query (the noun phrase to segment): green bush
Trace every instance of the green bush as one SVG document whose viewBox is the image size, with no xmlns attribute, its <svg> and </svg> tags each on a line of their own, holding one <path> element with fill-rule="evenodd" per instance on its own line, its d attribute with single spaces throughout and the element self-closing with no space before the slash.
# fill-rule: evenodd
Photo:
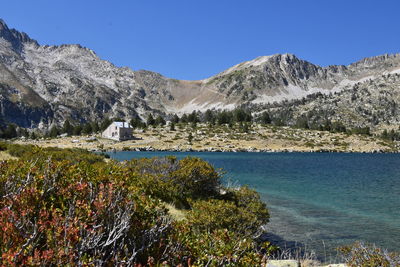
<svg viewBox="0 0 400 267">
<path fill-rule="evenodd" d="M 144 181 L 141 181 L 141 185 L 145 188 L 147 193 L 155 196 L 167 202 L 172 202 L 180 206 L 188 208 L 189 204 L 188 199 L 194 199 L 206 197 L 208 198 L 218 195 L 221 184 L 221 176 L 209 163 L 198 158 L 187 157 L 179 161 L 174 157 L 167 157 L 165 158 L 139 159 L 132 159 L 127 165 L 131 171 L 145 177 Z"/>
<path fill-rule="evenodd" d="M 4 151 L 8 149 L 8 144 L 4 142 L 0 142 L 0 151 Z"/>
<path fill-rule="evenodd" d="M 249 238 L 245 238 L 233 232 L 226 229 L 220 229 L 210 232 L 194 232 L 188 224 L 180 222 L 174 224 L 174 228 L 170 237 L 169 243 L 175 244 L 179 249 L 175 251 L 176 258 L 184 259 L 188 266 L 260 266 L 262 261 L 262 254 L 258 252 L 255 242 Z M 177 262 L 173 262 L 173 267 Z"/>
<path fill-rule="evenodd" d="M 7 144 L 7 152 L 12 156 L 20 158 L 26 160 L 37 159 L 46 160 L 50 158 L 54 160 L 70 160 L 71 162 L 75 162 L 86 161 L 90 163 L 100 162 L 104 160 L 104 155 L 91 153 L 85 150 L 81 149 L 62 149 L 53 147 L 43 148 L 33 145 L 32 145 Z"/>
<path fill-rule="evenodd" d="M 9 144 L 7 148 L 8 152 L 11 156 L 18 157 L 22 157 L 28 154 L 30 154 L 38 149 L 39 148 L 33 145 L 25 145 L 13 144 Z"/>
<path fill-rule="evenodd" d="M 219 173 L 215 171 L 212 165 L 205 161 L 198 158 L 188 157 L 179 161 L 179 168 L 175 171 L 171 173 L 171 182 L 177 187 L 178 193 L 184 196 L 193 198 L 197 198 L 215 196 L 218 192 L 221 178 Z"/>
</svg>

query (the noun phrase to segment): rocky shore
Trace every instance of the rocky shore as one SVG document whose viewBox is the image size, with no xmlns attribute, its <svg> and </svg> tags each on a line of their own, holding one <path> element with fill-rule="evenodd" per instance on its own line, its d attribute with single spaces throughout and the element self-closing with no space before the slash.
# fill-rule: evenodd
<svg viewBox="0 0 400 267">
<path fill-rule="evenodd" d="M 267 263 L 266 267 L 347 267 L 347 265 L 345 264 L 333 264 L 323 265 L 320 263 L 316 261 L 308 260 L 296 261 L 298 260 L 272 260 Z"/>
</svg>

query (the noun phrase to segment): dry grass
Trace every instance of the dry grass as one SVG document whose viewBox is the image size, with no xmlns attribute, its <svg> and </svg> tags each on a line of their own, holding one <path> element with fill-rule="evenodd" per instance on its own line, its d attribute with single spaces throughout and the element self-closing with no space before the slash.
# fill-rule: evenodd
<svg viewBox="0 0 400 267">
<path fill-rule="evenodd" d="M 184 211 L 176 208 L 175 206 L 171 204 L 165 203 L 164 205 L 167 209 L 169 214 L 173 219 L 177 221 L 181 221 L 186 219 L 186 215 Z"/>
<path fill-rule="evenodd" d="M 400 144 L 396 147 L 375 137 L 367 136 L 342 134 L 300 129 L 295 129 L 288 127 L 281 127 L 253 125 L 249 133 L 245 133 L 236 126 L 232 129 L 222 126 L 209 127 L 200 123 L 196 129 L 186 125 L 180 125 L 178 124 L 175 131 L 170 131 L 169 127 L 148 128 L 144 133 L 142 130 L 134 130 L 134 136 L 138 139 L 129 141 L 120 142 L 99 138 L 93 142 L 87 142 L 85 137 L 71 137 L 37 141 L 27 140 L 26 142 L 18 141 L 18 143 L 32 143 L 41 146 L 54 146 L 62 148 L 69 148 L 76 147 L 91 150 L 106 149 L 104 150 L 143 149 L 150 148 L 154 150 L 212 150 L 231 151 L 250 150 L 255 151 L 259 150 L 278 151 L 297 151 L 301 152 L 320 151 L 357 152 L 388 151 L 400 150 Z M 188 143 L 188 133 L 192 133 L 193 139 L 192 144 Z"/>
<path fill-rule="evenodd" d="M 7 160 L 17 159 L 17 158 L 10 155 L 6 152 L 2 151 L 0 151 L 0 161 Z"/>
</svg>

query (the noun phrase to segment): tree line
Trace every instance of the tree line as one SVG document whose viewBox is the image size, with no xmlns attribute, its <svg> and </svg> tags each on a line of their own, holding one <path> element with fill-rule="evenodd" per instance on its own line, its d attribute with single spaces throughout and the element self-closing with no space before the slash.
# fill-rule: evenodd
<svg viewBox="0 0 400 267">
<path fill-rule="evenodd" d="M 207 110 L 204 112 L 196 111 L 180 116 L 176 114 L 166 116 L 149 114 L 143 119 L 137 116 L 128 121 L 120 118 L 106 118 L 101 121 L 92 121 L 81 123 L 73 123 L 67 119 L 62 126 L 53 125 L 46 131 L 34 131 L 25 129 L 14 124 L 8 124 L 0 128 L 0 138 L 5 139 L 9 139 L 23 136 L 27 138 L 35 139 L 39 137 L 45 137 L 53 138 L 64 134 L 70 136 L 88 135 L 104 131 L 113 121 L 120 121 L 129 122 L 133 129 L 145 129 L 149 127 L 165 126 L 168 122 L 171 130 L 175 130 L 175 124 L 191 124 L 194 128 L 199 123 L 205 123 L 211 125 L 225 125 L 232 126 L 237 123 L 246 133 L 252 123 L 258 123 L 263 125 L 288 126 L 297 128 L 332 132 L 337 133 L 356 134 L 371 135 L 370 126 L 362 127 L 348 128 L 342 122 L 325 119 L 322 123 L 314 121 L 308 116 L 300 116 L 294 120 L 288 120 L 290 114 L 282 113 L 278 113 L 274 114 L 270 111 L 265 111 L 253 114 L 248 110 L 244 108 L 237 108 L 233 110 Z M 400 140 L 400 132 L 392 131 L 384 131 L 379 137 L 393 141 Z"/>
</svg>

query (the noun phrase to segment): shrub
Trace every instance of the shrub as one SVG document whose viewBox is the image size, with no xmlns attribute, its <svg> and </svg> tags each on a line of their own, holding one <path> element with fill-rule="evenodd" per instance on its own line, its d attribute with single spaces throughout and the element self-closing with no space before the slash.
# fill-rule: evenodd
<svg viewBox="0 0 400 267">
<path fill-rule="evenodd" d="M 4 151 L 8 149 L 8 147 L 7 143 L 3 142 L 0 142 L 0 151 Z"/>
<path fill-rule="evenodd" d="M 162 244 L 162 238 L 169 231 L 170 225 L 164 210 L 160 207 L 159 202 L 140 194 L 132 186 L 128 190 L 117 181 L 106 181 L 101 178 L 105 170 L 97 170 L 85 163 L 78 165 L 71 165 L 68 161 L 58 162 L 50 161 L 46 162 L 25 164 L 21 161 L 0 164 L 0 170 L 2 190 L 0 192 L 0 226 L 2 230 L 0 234 L 0 245 L 1 265 L 105 265 L 132 264 L 138 262 L 146 262 L 149 255 L 157 256 L 159 250 L 165 250 Z"/>
<path fill-rule="evenodd" d="M 158 266 L 162 264 L 190 266 L 236 266 L 259 266 L 263 256 L 260 250 L 266 250 L 253 239 L 253 235 L 261 225 L 267 222 L 269 217 L 268 211 L 255 192 L 245 187 L 238 189 L 224 189 L 220 183 L 220 175 L 209 163 L 197 158 L 178 160 L 174 157 L 132 160 L 127 162 L 104 161 L 102 156 L 74 149 L 41 148 L 34 146 L 7 145 L 20 159 L 0 163 L 0 265 L 33 265 L 52 266 L 59 265 L 112 266 L 116 265 L 129 266 Z M 185 219 L 176 221 L 169 215 L 163 203 L 172 201 L 184 203 L 187 209 Z"/>
<path fill-rule="evenodd" d="M 379 248 L 374 245 L 366 244 L 360 242 L 356 242 L 356 243 L 350 246 L 343 247 L 338 250 L 342 253 L 344 259 L 348 266 L 353 267 L 375 267 L 373 266 L 389 267 L 400 266 L 400 255 L 397 253 L 390 253 L 383 249 Z"/>
<path fill-rule="evenodd" d="M 219 187 L 221 178 L 218 172 L 207 162 L 198 158 L 188 157 L 179 161 L 179 168 L 175 171 L 171 173 L 171 182 L 177 187 L 178 193 L 184 196 L 194 198 L 208 197 L 215 196 L 218 192 Z"/>
<path fill-rule="evenodd" d="M 174 229 L 170 237 L 169 242 L 175 244 L 179 249 L 175 251 L 176 258 L 184 259 L 188 264 L 188 266 L 260 266 L 262 255 L 257 250 L 256 244 L 251 239 L 242 237 L 232 231 L 225 229 L 220 229 L 210 232 L 193 232 L 189 225 L 181 222 L 175 224 Z"/>
<path fill-rule="evenodd" d="M 10 155 L 16 157 L 21 157 L 25 155 L 29 154 L 38 149 L 38 147 L 31 145 L 25 145 L 13 144 L 9 144 L 7 149 Z"/>
<path fill-rule="evenodd" d="M 260 199 L 258 194 L 254 191 L 246 187 L 243 187 L 238 189 L 231 189 L 230 193 L 219 197 L 223 200 L 216 199 L 200 200 L 191 202 L 191 211 L 189 212 L 187 217 L 189 224 L 199 231 L 204 231 L 211 232 L 218 229 L 228 229 L 241 235 L 250 238 L 257 234 L 261 226 L 265 224 L 269 221 L 269 214 L 265 204 Z"/>
<path fill-rule="evenodd" d="M 100 162 L 104 160 L 104 155 L 91 153 L 85 150 L 81 149 L 62 149 L 53 147 L 43 148 L 33 145 L 8 144 L 7 148 L 9 155 L 16 157 L 26 160 L 36 159 L 41 160 L 46 160 L 49 158 L 56 160 L 69 160 L 72 162 L 77 162 L 86 161 L 90 163 Z"/>
<path fill-rule="evenodd" d="M 131 173 L 132 172 L 147 179 L 141 179 L 140 182 L 146 193 L 157 197 L 166 202 L 171 202 L 180 207 L 189 208 L 189 204 L 188 199 L 194 198 L 211 197 L 215 196 L 219 194 L 220 179 L 220 175 L 209 163 L 197 158 L 188 157 L 179 161 L 174 157 L 167 157 L 165 158 L 139 159 L 134 159 L 127 163 Z"/>
<path fill-rule="evenodd" d="M 251 189 L 246 186 L 235 189 L 229 189 L 232 191 L 233 190 L 233 199 L 238 207 L 244 209 L 249 213 L 253 215 L 254 217 L 252 221 L 252 225 L 246 225 L 248 229 L 252 227 L 253 230 L 257 230 L 260 226 L 265 224 L 269 222 L 270 216 L 266 205 L 262 200 L 261 202 L 260 196 L 255 190 Z"/>
</svg>

